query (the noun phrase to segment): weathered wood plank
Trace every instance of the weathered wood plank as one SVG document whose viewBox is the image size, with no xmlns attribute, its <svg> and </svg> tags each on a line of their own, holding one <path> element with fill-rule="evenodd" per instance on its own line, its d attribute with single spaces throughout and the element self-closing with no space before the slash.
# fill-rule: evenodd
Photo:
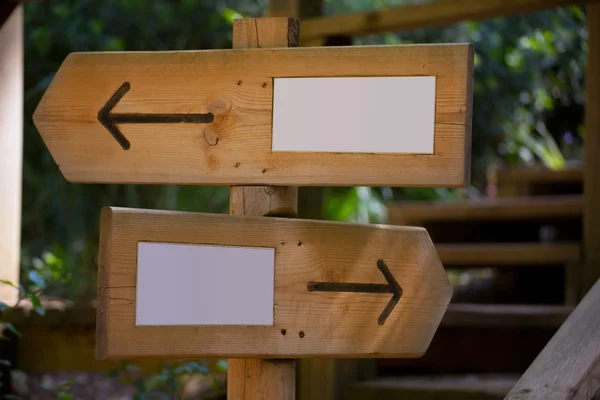
<svg viewBox="0 0 600 400">
<path fill-rule="evenodd" d="M 303 20 L 301 42 L 311 42 L 327 36 L 342 35 L 350 35 L 355 36 L 449 25 L 463 21 L 482 20 L 524 13 L 540 11 L 571 5 L 595 3 L 599 0 L 489 0 L 485 1 L 473 0 L 440 0 L 421 4 L 396 6 L 375 10 Z"/>
<path fill-rule="evenodd" d="M 564 400 L 570 399 L 587 400 L 592 398 L 600 388 L 600 306 L 600 279 L 584 298 L 517 383 L 507 396 L 505 400 Z"/>
<path fill-rule="evenodd" d="M 65 177 L 72 182 L 252 185 L 340 186 L 374 185 L 445 187 L 462 186 L 468 183 L 470 159 L 469 154 L 472 106 L 473 46 L 458 44 L 454 45 L 420 45 L 306 48 L 244 49 L 174 52 L 74 53 L 65 60 L 36 110 L 34 117 L 35 124 Z M 273 79 L 279 77 L 387 77 L 435 76 L 435 154 L 280 152 L 272 152 Z M 113 115 L 194 114 L 214 113 L 214 121 L 209 123 L 125 123 L 118 127 L 130 145 L 126 151 L 99 120 L 99 112 L 126 81 L 130 88 L 112 110 Z"/>
<path fill-rule="evenodd" d="M 362 225 L 331 222 L 141 210 L 108 208 L 103 210 L 99 273 L 99 296 L 98 357 L 120 358 L 133 356 L 172 357 L 226 357 L 297 358 L 321 356 L 338 357 L 419 357 L 426 350 L 450 300 L 452 291 L 443 268 L 426 231 L 420 228 Z M 274 326 L 205 326 L 135 327 L 136 300 L 137 250 L 138 242 L 171 243 L 274 248 L 275 252 Z M 385 284 L 386 280 L 376 265 L 378 259 L 383 260 L 402 288 L 400 300 L 382 325 L 380 315 L 391 300 L 389 293 L 352 293 L 310 292 L 307 287 L 309 282 L 369 283 Z M 397 335 L 399 328 L 404 334 Z"/>
</svg>

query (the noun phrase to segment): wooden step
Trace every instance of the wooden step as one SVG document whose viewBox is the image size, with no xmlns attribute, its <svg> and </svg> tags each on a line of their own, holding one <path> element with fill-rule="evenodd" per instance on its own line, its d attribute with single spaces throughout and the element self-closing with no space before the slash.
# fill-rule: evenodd
<svg viewBox="0 0 600 400">
<path fill-rule="evenodd" d="M 476 267 L 495 266 L 561 265 L 576 262 L 580 259 L 581 247 L 579 243 L 573 242 L 565 242 L 561 243 L 495 243 L 435 244 L 441 260 L 445 267 L 462 266 L 462 267 L 471 266 Z"/>
<path fill-rule="evenodd" d="M 456 376 L 448 375 L 391 377 L 379 378 L 362 382 L 351 383 L 346 389 L 344 399 L 355 400 L 374 400 L 378 399 L 395 400 L 410 400 L 414 399 L 425 400 L 490 400 L 503 399 L 517 382 L 519 375 L 506 374 L 508 375 L 462 375 Z"/>
<path fill-rule="evenodd" d="M 539 167 L 527 168 L 529 167 L 516 167 L 500 169 L 492 172 L 488 178 L 488 184 L 490 195 L 494 194 L 498 197 L 529 196 L 534 195 L 564 194 L 571 193 L 582 193 L 583 186 L 583 166 L 572 166 L 561 170 L 551 170 L 547 168 Z"/>
<path fill-rule="evenodd" d="M 451 303 L 448 308 L 441 322 L 442 326 L 449 327 L 544 327 L 560 327 L 574 309 L 572 306 L 536 305 L 512 305 L 488 304 Z"/>
<path fill-rule="evenodd" d="M 539 167 L 530 168 L 524 167 L 520 167 L 499 169 L 491 173 L 490 179 L 499 185 L 518 184 L 545 183 L 559 183 L 582 182 L 583 178 L 583 166 L 576 166 L 558 170 L 552 170 L 547 168 Z"/>
<path fill-rule="evenodd" d="M 541 219 L 554 220 L 561 218 L 573 218 L 582 216 L 583 204 L 583 197 L 579 195 L 561 195 L 559 196 L 546 196 L 503 198 L 489 198 L 478 200 L 455 202 L 401 202 L 393 204 L 389 207 L 389 223 L 395 225 L 406 225 L 419 226 L 428 222 L 449 222 L 458 221 L 465 222 L 478 221 L 537 220 Z"/>
</svg>

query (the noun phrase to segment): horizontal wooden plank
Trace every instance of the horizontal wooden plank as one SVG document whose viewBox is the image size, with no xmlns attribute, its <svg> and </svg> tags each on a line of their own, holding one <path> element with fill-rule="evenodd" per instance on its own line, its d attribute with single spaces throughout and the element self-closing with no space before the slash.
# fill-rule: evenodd
<svg viewBox="0 0 600 400">
<path fill-rule="evenodd" d="M 450 300 L 452 291 L 445 272 L 426 231 L 421 228 L 363 225 L 320 221 L 126 209 L 108 208 L 102 212 L 98 291 L 98 357 L 103 358 L 152 357 L 250 357 L 273 358 L 334 357 L 420 357 L 427 348 Z M 193 244 L 275 248 L 274 321 L 272 326 L 136 326 L 136 291 L 138 287 L 138 242 Z M 347 285 L 364 283 L 381 286 L 391 285 L 391 280 L 396 280 L 401 289 L 399 299 L 382 323 L 381 316 L 389 308 L 396 292 L 360 293 L 324 291 L 323 286 L 334 283 Z M 175 274 L 180 266 L 175 262 L 164 267 Z M 389 270 L 387 276 L 377 260 L 382 260 Z M 156 296 L 169 296 L 165 290 Z M 312 287 L 309 282 L 323 282 Z"/>
<path fill-rule="evenodd" d="M 579 399 L 592 399 L 600 389 L 600 306 L 600 279 L 583 299 L 510 392 L 506 398 L 508 400 L 526 399 L 531 400 L 551 399 L 556 400 Z"/>
<path fill-rule="evenodd" d="M 459 327 L 505 327 L 509 326 L 516 327 L 556 327 L 561 325 L 567 318 L 573 310 L 572 306 L 531 305 L 478 304 L 461 303 L 451 303 L 442 321 L 442 325 L 446 327 L 454 326 Z"/>
<path fill-rule="evenodd" d="M 560 195 L 556 196 L 544 196 L 505 198 L 487 198 L 480 200 L 452 202 L 401 202 L 392 204 L 389 209 L 389 220 L 392 225 L 419 225 L 429 222 L 458 221 L 474 221 L 521 220 L 552 219 L 581 216 L 583 208 L 583 199 L 581 195 Z"/>
<path fill-rule="evenodd" d="M 560 264 L 565 264 L 579 261 L 581 257 L 581 245 L 577 243 L 469 243 L 465 244 L 457 243 L 455 244 L 436 244 L 436 249 L 441 260 L 445 267 L 460 266 L 510 266 L 515 265 L 520 266 Z"/>
<path fill-rule="evenodd" d="M 375 400 L 379 399 L 402 400 L 418 399 L 423 400 L 500 400 L 507 394 L 518 379 L 518 375 L 473 375 L 444 375 L 389 377 L 375 379 L 349 384 L 344 398 L 360 400 Z"/>
<path fill-rule="evenodd" d="M 500 197 L 531 196 L 582 193 L 583 189 L 583 166 L 573 166 L 560 170 L 553 170 L 541 167 L 516 167 L 502 168 L 491 172 L 488 177 L 488 185 L 491 190 L 496 193 L 495 196 Z"/>
<path fill-rule="evenodd" d="M 554 170 L 539 167 L 535 168 L 520 167 L 508 168 L 504 168 L 496 170 L 491 173 L 490 179 L 499 185 L 516 184 L 553 183 L 583 182 L 583 166 L 566 168 L 561 170 Z"/>
<path fill-rule="evenodd" d="M 245 49 L 173 52 L 74 53 L 68 56 L 51 83 L 34 114 L 34 123 L 67 180 L 72 182 L 242 185 L 331 186 L 370 185 L 444 187 L 466 186 L 469 180 L 472 108 L 473 46 L 465 44 L 442 45 L 360 46 L 313 48 Z M 435 77 L 434 153 L 358 153 L 299 151 L 273 151 L 274 82 L 278 78 L 371 77 Z M 361 126 L 376 126 L 369 122 L 370 114 L 365 114 Z M 330 135 L 341 136 L 346 131 L 328 130 Z M 312 114 L 303 113 L 293 118 L 313 118 Z M 402 130 L 403 121 L 398 121 L 394 129 Z M 340 112 L 332 104 L 330 116 Z M 319 110 L 320 118 L 328 115 Z M 392 100 L 381 98 L 382 104 Z"/>
<path fill-rule="evenodd" d="M 443 26 L 465 21 L 482 20 L 550 9 L 571 5 L 588 4 L 594 3 L 599 0 L 489 0 L 485 1 L 475 0 L 439 0 L 420 4 L 395 6 L 376 10 L 307 19 L 302 21 L 301 38 L 301 43 L 314 41 L 327 36 L 355 36 L 391 32 L 405 30 Z"/>
</svg>

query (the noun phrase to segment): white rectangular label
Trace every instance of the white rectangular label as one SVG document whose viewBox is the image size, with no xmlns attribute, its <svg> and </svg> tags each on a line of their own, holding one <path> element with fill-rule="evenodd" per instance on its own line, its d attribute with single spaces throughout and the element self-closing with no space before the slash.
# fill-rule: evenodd
<svg viewBox="0 0 600 400">
<path fill-rule="evenodd" d="M 435 94 L 436 77 L 432 76 L 421 77 L 346 77 L 338 78 L 274 78 L 274 89 L 272 151 L 277 152 L 397 153 L 434 154 Z"/>
<path fill-rule="evenodd" d="M 139 242 L 138 247 L 136 313 L 136 326 L 243 325 L 257 325 L 272 326 L 274 317 L 274 248 L 257 248 Z"/>
</svg>

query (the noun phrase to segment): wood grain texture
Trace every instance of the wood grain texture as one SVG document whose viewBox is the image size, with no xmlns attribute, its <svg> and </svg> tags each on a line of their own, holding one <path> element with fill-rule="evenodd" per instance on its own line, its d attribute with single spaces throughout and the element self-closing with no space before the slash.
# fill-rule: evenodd
<svg viewBox="0 0 600 400">
<path fill-rule="evenodd" d="M 587 12 L 588 26 L 588 48 L 586 78 L 585 148 L 584 193 L 584 229 L 583 233 L 584 247 L 584 257 L 582 279 L 582 296 L 600 277 L 600 152 L 600 88 L 600 29 L 600 4 L 589 5 Z"/>
<path fill-rule="evenodd" d="M 20 260 L 22 170 L 23 120 L 23 5 L 8 5 L 2 4 L 0 9 L 8 7 L 11 11 L 6 21 L 0 21 L 0 94 L 0 261 L 0 279 L 9 281 L 18 286 L 19 282 Z M 0 301 L 10 304 L 15 304 L 18 298 L 18 290 L 8 285 L 0 283 Z"/>
<path fill-rule="evenodd" d="M 294 360 L 276 360 L 270 361 L 259 359 L 242 359 L 240 360 L 230 360 L 228 366 L 228 379 L 227 396 L 228 400 L 295 400 L 295 381 L 296 377 L 295 364 Z"/>
<path fill-rule="evenodd" d="M 122 358 L 135 356 L 158 357 L 300 358 L 309 357 L 420 357 L 427 348 L 450 301 L 452 289 L 427 232 L 421 228 L 382 226 L 277 218 L 251 217 L 128 209 L 106 208 L 102 213 L 99 284 L 99 310 L 99 357 Z M 135 327 L 136 272 L 137 245 L 139 241 L 275 248 L 275 303 L 273 327 Z M 378 325 L 378 317 L 392 297 L 385 294 L 307 292 L 307 282 L 387 283 L 376 265 L 378 259 L 383 259 L 404 291 L 400 300 L 383 325 Z"/>
<path fill-rule="evenodd" d="M 396 225 L 421 225 L 426 222 L 439 221 L 471 221 L 484 220 L 493 221 L 498 220 L 551 219 L 582 216 L 583 210 L 583 195 L 557 195 L 555 196 L 545 196 L 506 198 L 488 198 L 480 200 L 455 202 L 401 202 L 393 204 L 389 209 L 389 222 Z"/>
<path fill-rule="evenodd" d="M 361 46 L 309 48 L 247 49 L 169 52 L 75 53 L 67 56 L 37 108 L 34 117 L 35 124 L 65 177 L 74 182 L 310 186 L 339 186 L 372 185 L 442 187 L 467 185 L 472 107 L 473 47 L 465 44 L 440 45 Z M 271 152 L 273 97 L 273 78 L 280 77 L 326 77 L 370 76 L 436 76 L 435 155 Z M 113 113 L 215 113 L 214 121 L 207 124 L 182 123 L 176 124 L 127 123 L 119 127 L 132 145 L 125 151 L 98 120 L 98 113 L 124 82 L 129 82 L 131 88 L 114 108 Z"/>
<path fill-rule="evenodd" d="M 233 22 L 233 40 L 232 45 L 234 49 L 261 48 L 292 47 L 297 47 L 299 43 L 299 20 L 295 18 L 275 17 L 268 18 L 235 19 Z"/>
<path fill-rule="evenodd" d="M 228 364 L 227 396 L 229 400 L 294 400 L 296 393 L 296 360 L 233 359 L 229 359 Z M 267 216 L 297 216 L 298 204 L 298 189 L 294 187 L 236 186 L 230 188 L 230 215 Z M 262 18 L 260 19 L 239 19 L 234 21 L 233 32 L 233 48 L 282 47 L 297 47 L 299 40 L 299 20 L 291 18 Z"/>
<path fill-rule="evenodd" d="M 293 187 L 255 186 L 235 186 L 230 188 L 230 215 L 237 215 L 268 216 L 291 217 L 297 216 L 298 192 L 297 188 Z"/>
<path fill-rule="evenodd" d="M 600 306 L 600 280 L 588 293 L 520 379 L 505 399 L 510 400 L 590 400 L 600 388 Z"/>
<path fill-rule="evenodd" d="M 476 0 L 439 0 L 421 4 L 397 6 L 374 10 L 303 20 L 302 25 L 301 42 L 310 42 L 326 36 L 347 35 L 356 36 L 449 25 L 464 21 L 480 20 L 538 11 L 571 5 L 595 3 L 599 0 L 488 0 L 484 1 Z"/>
</svg>

